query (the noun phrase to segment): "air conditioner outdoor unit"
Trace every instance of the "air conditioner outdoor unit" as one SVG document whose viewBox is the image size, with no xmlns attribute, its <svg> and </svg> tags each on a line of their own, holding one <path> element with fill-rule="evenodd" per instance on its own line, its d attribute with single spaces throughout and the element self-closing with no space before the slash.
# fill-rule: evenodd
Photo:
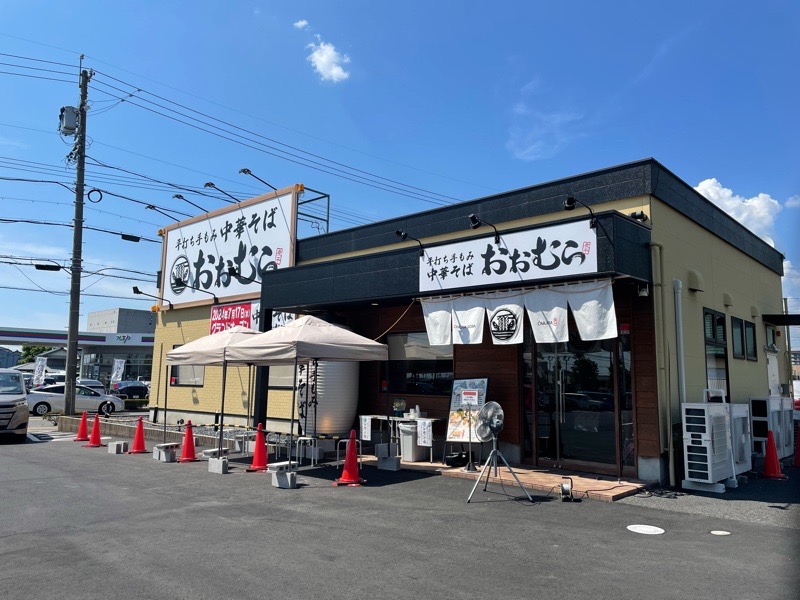
<svg viewBox="0 0 800 600">
<path fill-rule="evenodd" d="M 750 424 L 750 408 L 748 404 L 731 404 L 731 421 L 732 445 L 734 461 L 734 468 L 736 475 L 738 475 L 752 470 L 752 454 Z"/>
<path fill-rule="evenodd" d="M 759 398 L 750 398 L 750 405 L 752 444 L 754 454 L 763 457 L 766 453 L 766 444 L 769 430 L 773 432 L 777 455 L 781 459 L 793 456 L 794 452 L 793 419 L 793 403 L 791 398 L 774 396 Z"/>
<path fill-rule="evenodd" d="M 685 478 L 682 483 L 683 488 L 721 493 L 725 491 L 725 485 L 718 483 L 725 480 L 727 485 L 735 487 L 736 483 L 731 442 L 731 404 L 702 402 L 702 403 L 682 403 L 684 464 L 685 470 Z"/>
</svg>

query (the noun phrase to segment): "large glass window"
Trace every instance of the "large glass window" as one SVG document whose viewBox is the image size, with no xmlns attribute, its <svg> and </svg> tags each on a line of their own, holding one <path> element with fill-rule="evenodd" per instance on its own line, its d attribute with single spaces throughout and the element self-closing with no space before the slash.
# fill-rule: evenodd
<svg viewBox="0 0 800 600">
<path fill-rule="evenodd" d="M 707 383 L 708 389 L 723 389 L 730 398 L 728 383 L 725 314 L 706 308 L 703 315 L 706 357 Z"/>
<path fill-rule="evenodd" d="M 452 387 L 453 373 L 453 352 L 452 345 L 442 346 L 433 346 L 428 343 L 428 338 L 425 332 L 420 333 L 394 334 L 387 336 L 389 357 L 384 378 L 387 383 L 387 392 L 394 394 L 450 395 Z"/>
<path fill-rule="evenodd" d="M 204 367 L 193 365 L 176 365 L 171 367 L 170 378 L 170 386 L 186 386 L 201 387 L 204 383 Z M 179 345 L 174 345 L 173 349 L 181 346 Z"/>
<path fill-rule="evenodd" d="M 754 323 L 745 321 L 744 324 L 745 353 L 748 360 L 758 360 L 757 352 L 755 324 Z"/>
</svg>

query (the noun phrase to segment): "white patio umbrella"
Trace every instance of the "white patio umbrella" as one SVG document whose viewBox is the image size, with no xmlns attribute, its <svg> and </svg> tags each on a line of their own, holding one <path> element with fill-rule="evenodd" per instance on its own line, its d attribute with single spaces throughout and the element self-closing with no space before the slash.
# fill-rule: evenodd
<svg viewBox="0 0 800 600">
<path fill-rule="evenodd" d="M 261 333 L 256 330 L 240 326 L 235 326 L 228 329 L 205 336 L 167 352 L 166 357 L 167 368 L 177 365 L 210 366 L 222 366 L 222 394 L 220 416 L 219 441 L 219 452 L 221 457 L 223 434 L 224 409 L 227 367 L 226 352 L 230 345 L 259 335 Z M 165 433 L 166 431 L 166 390 L 165 392 Z M 169 376 L 167 371 L 167 381 Z"/>
<path fill-rule="evenodd" d="M 297 386 L 297 367 L 299 363 L 307 363 L 313 360 L 334 362 L 377 361 L 388 360 L 388 350 L 387 346 L 315 317 L 308 315 L 299 318 L 286 325 L 230 345 L 226 352 L 227 362 L 265 366 L 294 364 L 294 375 L 289 440 L 289 447 L 291 450 Z"/>
</svg>

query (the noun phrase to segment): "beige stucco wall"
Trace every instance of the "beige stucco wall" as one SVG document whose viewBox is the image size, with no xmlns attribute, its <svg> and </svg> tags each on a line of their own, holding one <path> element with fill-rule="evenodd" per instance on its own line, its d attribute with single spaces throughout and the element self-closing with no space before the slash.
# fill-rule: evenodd
<svg viewBox="0 0 800 600">
<path fill-rule="evenodd" d="M 153 374 L 149 407 L 163 409 L 166 372 L 165 367 L 165 354 L 174 347 L 208 335 L 210 330 L 210 305 L 160 311 L 156 328 L 153 359 Z M 221 407 L 222 391 L 222 366 L 207 366 L 204 373 L 203 386 L 169 386 L 167 399 L 168 417 L 169 422 L 182 417 L 184 412 L 218 413 Z M 248 398 L 251 414 L 255 399 L 255 367 L 249 375 L 247 367 L 229 366 L 227 370 L 225 405 L 226 423 L 244 424 L 247 416 Z M 290 390 L 272 390 L 268 397 L 268 418 L 289 419 L 292 395 Z M 201 421 L 191 417 L 194 423 L 213 423 L 213 417 L 206 417 Z M 251 389 L 248 395 L 248 381 Z"/>
<path fill-rule="evenodd" d="M 678 278 L 682 283 L 681 299 L 683 315 L 684 357 L 687 401 L 701 401 L 703 389 L 707 388 L 703 309 L 710 308 L 725 314 L 730 398 L 732 402 L 747 402 L 750 397 L 768 395 L 767 372 L 765 350 L 765 329 L 760 314 L 782 312 L 782 289 L 780 276 L 701 227 L 654 197 L 651 206 L 652 241 L 663 245 L 664 292 L 663 329 L 657 325 L 660 373 L 660 390 L 669 397 L 674 423 L 680 420 L 673 281 Z M 758 360 L 734 359 L 732 355 L 731 330 L 731 316 L 755 323 Z M 691 292 L 687 285 L 690 269 L 699 272 L 704 280 L 704 291 Z M 785 380 L 785 348 L 781 346 L 779 354 L 781 381 Z M 659 276 L 658 252 L 654 251 L 654 276 L 657 285 Z M 733 302 L 726 307 L 726 293 Z M 778 344 L 785 344 L 782 336 Z M 657 311 L 660 298 L 656 297 Z M 664 336 L 669 342 L 664 345 Z"/>
</svg>

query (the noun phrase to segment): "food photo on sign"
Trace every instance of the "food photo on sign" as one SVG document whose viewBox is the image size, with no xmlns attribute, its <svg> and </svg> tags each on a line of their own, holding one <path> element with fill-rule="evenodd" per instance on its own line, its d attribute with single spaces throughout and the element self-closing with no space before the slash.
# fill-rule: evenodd
<svg viewBox="0 0 800 600">
<path fill-rule="evenodd" d="M 446 438 L 448 442 L 467 442 L 471 439 L 478 440 L 475 432 L 476 416 L 479 409 L 485 404 L 488 387 L 488 378 L 474 378 L 472 379 L 457 379 L 453 381 L 450 408 Z M 477 394 L 477 400 L 474 399 Z"/>
</svg>

